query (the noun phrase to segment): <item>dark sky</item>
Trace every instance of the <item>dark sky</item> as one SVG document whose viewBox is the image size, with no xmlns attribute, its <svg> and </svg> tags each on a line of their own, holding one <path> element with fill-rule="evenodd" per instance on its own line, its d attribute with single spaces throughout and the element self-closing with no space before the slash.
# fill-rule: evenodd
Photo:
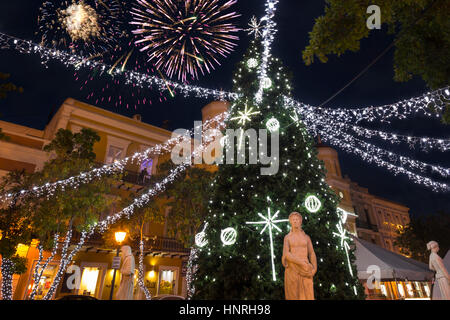
<svg viewBox="0 0 450 320">
<path fill-rule="evenodd" d="M 356 53 L 349 53 L 339 58 L 332 56 L 327 64 L 316 63 L 308 67 L 303 64 L 301 54 L 308 42 L 308 33 L 312 28 L 315 18 L 324 12 L 324 1 L 312 0 L 303 1 L 293 0 L 281 0 L 276 19 L 279 25 L 279 32 L 273 47 L 273 54 L 281 59 L 294 75 L 294 98 L 317 106 L 341 88 L 373 60 L 393 40 L 384 30 L 372 32 L 371 37 L 362 41 L 361 50 Z M 96 103 L 86 99 L 87 91 L 80 91 L 80 83 L 74 80 L 73 71 L 55 62 L 49 63 L 48 68 L 42 66 L 38 56 L 22 55 L 12 50 L 2 50 L 0 54 L 0 72 L 11 73 L 13 82 L 24 87 L 25 91 L 22 95 L 11 94 L 6 100 L 0 101 L 0 112 L 3 120 L 40 129 L 44 128 L 50 115 L 59 107 L 66 98 L 72 97 L 92 104 Z M 421 215 L 441 211 L 449 212 L 450 204 L 449 194 L 435 193 L 423 187 L 414 184 L 402 176 L 395 176 L 383 169 L 367 164 L 355 156 L 340 152 L 341 165 L 344 173 L 374 194 L 409 206 L 412 214 Z M 418 77 L 406 83 L 393 82 L 392 50 L 362 77 L 329 103 L 328 107 L 348 107 L 381 105 L 420 95 L 427 90 L 425 83 Z M 193 127 L 193 120 L 201 120 L 201 109 L 208 101 L 197 99 L 172 98 L 160 104 L 157 93 L 149 91 L 147 96 L 152 97 L 153 104 L 136 110 L 104 105 L 97 106 L 128 116 L 138 113 L 143 115 L 143 121 L 160 127 L 164 120 L 170 120 L 170 129 Z M 37 18 L 41 1 L 35 0 L 0 1 L 0 31 L 20 38 L 37 41 Z M 195 82 L 202 86 L 231 90 L 233 68 L 245 51 L 251 38 L 242 31 L 238 49 L 214 72 Z M 436 121 L 418 118 L 373 128 L 407 134 L 436 137 L 449 137 L 450 130 Z M 263 0 L 239 0 L 235 9 L 243 15 L 239 20 L 239 25 L 245 28 L 252 15 L 261 16 L 264 9 Z M 415 157 L 420 160 L 450 166 L 449 152 L 424 154 L 395 146 L 385 145 L 381 142 L 381 146 Z"/>
</svg>

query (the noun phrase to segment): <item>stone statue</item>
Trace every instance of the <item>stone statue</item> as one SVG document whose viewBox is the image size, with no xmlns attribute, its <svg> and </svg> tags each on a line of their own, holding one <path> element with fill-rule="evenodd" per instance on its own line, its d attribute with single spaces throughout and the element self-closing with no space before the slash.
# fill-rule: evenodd
<svg viewBox="0 0 450 320">
<path fill-rule="evenodd" d="M 132 256 L 132 251 L 130 246 L 121 246 L 122 260 L 122 265 L 120 270 L 121 274 L 121 281 L 116 296 L 116 300 L 133 300 L 134 279 L 135 265 L 135 259 L 133 255 Z"/>
<path fill-rule="evenodd" d="M 436 272 L 435 277 L 435 288 L 432 293 L 434 293 L 437 288 L 440 291 L 433 295 L 433 300 L 450 300 L 450 277 L 445 267 L 442 259 L 437 253 L 439 250 L 439 244 L 435 241 L 431 241 L 427 243 L 427 249 L 432 251 L 429 258 L 429 269 Z M 437 298 L 434 297 L 437 296 Z"/>
<path fill-rule="evenodd" d="M 314 300 L 313 278 L 317 270 L 317 263 L 315 254 L 310 237 L 302 230 L 302 216 L 297 212 L 292 212 L 289 217 L 289 221 L 291 225 L 291 232 L 285 236 L 284 241 L 282 263 L 285 268 L 285 296 L 286 300 Z"/>
</svg>

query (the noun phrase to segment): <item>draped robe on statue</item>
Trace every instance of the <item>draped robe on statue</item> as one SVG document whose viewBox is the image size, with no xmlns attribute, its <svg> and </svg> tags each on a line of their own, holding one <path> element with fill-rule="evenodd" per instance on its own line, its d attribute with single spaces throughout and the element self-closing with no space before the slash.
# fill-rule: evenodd
<svg viewBox="0 0 450 320">
<path fill-rule="evenodd" d="M 310 238 L 302 230 L 297 236 L 291 232 L 285 236 L 284 242 L 282 262 L 285 269 L 285 295 L 286 300 L 314 300 L 313 275 L 313 271 L 315 268 L 316 258 Z"/>
<path fill-rule="evenodd" d="M 431 252 L 429 259 L 429 268 L 434 271 L 436 271 L 435 279 L 435 288 L 438 289 L 440 294 L 433 295 L 433 300 L 450 300 L 450 277 L 444 265 L 443 261 L 440 256 L 436 252 Z M 437 296 L 437 299 L 434 297 Z"/>
<path fill-rule="evenodd" d="M 121 274 L 121 280 L 119 288 L 116 295 L 116 300 L 133 300 L 134 279 L 135 265 L 135 259 L 129 246 L 124 246 L 121 248 L 122 254 L 122 265 L 120 270 Z"/>
</svg>

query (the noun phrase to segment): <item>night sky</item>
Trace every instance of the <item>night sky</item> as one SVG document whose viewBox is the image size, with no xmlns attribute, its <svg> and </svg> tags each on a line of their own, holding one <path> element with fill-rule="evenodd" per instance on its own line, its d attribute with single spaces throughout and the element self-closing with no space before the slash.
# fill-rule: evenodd
<svg viewBox="0 0 450 320">
<path fill-rule="evenodd" d="M 391 43 L 392 39 L 385 30 L 373 31 L 369 39 L 362 40 L 360 52 L 346 54 L 339 58 L 332 56 L 327 64 L 316 63 L 308 67 L 303 64 L 301 57 L 302 51 L 308 43 L 308 32 L 312 30 L 314 19 L 324 12 L 324 1 L 310 0 L 306 1 L 290 0 L 280 0 L 276 20 L 279 26 L 279 31 L 273 47 L 273 54 L 281 59 L 294 75 L 294 98 L 312 105 L 319 105 L 341 88 L 365 67 Z M 0 50 L 0 72 L 12 74 L 11 80 L 25 89 L 23 94 L 11 94 L 6 100 L 0 100 L 1 120 L 28 126 L 42 130 L 51 116 L 67 97 L 71 97 L 92 104 L 96 102 L 86 99 L 89 91 L 80 91 L 81 83 L 74 80 L 73 71 L 56 62 L 49 63 L 47 68 L 41 65 L 39 56 L 23 55 L 11 50 Z M 411 215 L 422 215 L 440 211 L 449 212 L 450 204 L 449 194 L 436 193 L 414 184 L 402 176 L 395 176 L 384 169 L 367 164 L 355 156 L 339 152 L 343 173 L 361 185 L 368 188 L 370 193 L 411 207 Z M 359 107 L 391 103 L 428 92 L 425 83 L 418 77 L 406 83 L 393 82 L 393 49 L 362 77 L 329 103 L 326 107 Z M 160 127 L 164 120 L 169 120 L 169 129 L 192 128 L 194 120 L 201 120 L 201 108 L 210 101 L 198 99 L 170 98 L 160 104 L 158 93 L 149 90 L 148 95 L 154 104 L 136 110 L 99 104 L 102 108 L 128 116 L 138 113 L 143 116 L 143 121 Z M 0 31 L 24 39 L 40 42 L 35 33 L 37 29 L 37 18 L 41 1 L 35 0 L 0 1 Z M 194 83 L 202 86 L 231 90 L 233 68 L 246 50 L 251 39 L 245 32 L 240 32 L 239 48 L 214 71 Z M 416 118 L 371 128 L 419 136 L 450 137 L 450 130 L 435 120 Z M 240 12 L 239 25 L 245 28 L 253 15 L 260 17 L 264 11 L 263 0 L 239 0 L 235 9 Z M 430 153 L 414 152 L 396 145 L 386 145 L 380 142 L 380 146 L 394 150 L 427 162 L 450 166 L 449 153 Z"/>
</svg>

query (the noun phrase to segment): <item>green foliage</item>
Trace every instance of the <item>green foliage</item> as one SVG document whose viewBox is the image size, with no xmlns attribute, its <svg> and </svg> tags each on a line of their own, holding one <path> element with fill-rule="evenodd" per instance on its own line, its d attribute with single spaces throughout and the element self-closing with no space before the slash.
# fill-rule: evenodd
<svg viewBox="0 0 450 320">
<path fill-rule="evenodd" d="M 388 32 L 395 35 L 394 77 L 396 81 L 408 81 L 414 76 L 420 76 L 432 90 L 449 85 L 450 73 L 450 38 L 447 33 L 450 28 L 450 2 L 437 0 L 395 0 L 380 0 L 376 3 L 381 9 L 381 16 L 382 24 L 388 27 Z M 359 52 L 361 39 L 368 37 L 372 33 L 381 31 L 367 29 L 366 22 L 370 15 L 366 13 L 367 8 L 374 2 L 369 0 L 326 0 L 325 14 L 316 19 L 313 29 L 310 33 L 310 42 L 303 52 L 303 59 L 306 65 L 313 64 L 315 56 L 323 63 L 328 62 L 328 56 L 334 54 L 339 56 L 348 51 Z"/>
<path fill-rule="evenodd" d="M 12 262 L 14 267 L 13 268 L 13 274 L 18 274 L 18 275 L 26 273 L 27 269 L 27 262 L 28 260 L 26 258 L 16 255 L 10 258 L 10 259 Z"/>
<path fill-rule="evenodd" d="M 27 244 L 31 241 L 30 218 L 30 211 L 26 204 L 19 200 L 18 195 L 17 197 L 12 198 L 9 203 L 5 203 L 0 209 L 0 228 L 1 232 L 0 241 L 0 255 L 4 258 L 10 258 L 14 256 L 16 252 L 19 243 Z M 2 180 L 0 184 L 0 194 L 15 193 L 27 188 L 31 185 L 30 180 L 30 176 L 23 171 L 14 171 L 7 174 Z"/>
<path fill-rule="evenodd" d="M 62 235 L 70 229 L 78 231 L 83 231 L 98 220 L 100 213 L 105 210 L 117 199 L 110 194 L 112 180 L 118 178 L 118 176 L 100 178 L 74 188 L 60 188 L 53 193 L 29 199 L 29 206 L 34 210 L 32 226 L 34 232 L 46 249 L 53 247 L 54 234 L 58 233 Z M 34 184 L 39 185 L 64 179 L 92 169 L 94 165 L 95 155 L 93 151 L 94 143 L 100 139 L 96 133 L 89 129 L 83 129 L 78 133 L 74 134 L 68 130 L 60 129 L 52 142 L 45 147 L 45 151 L 53 153 L 53 158 L 46 163 L 41 171 L 34 175 Z"/>
<path fill-rule="evenodd" d="M 170 209 L 167 220 L 168 235 L 180 241 L 186 247 L 191 247 L 194 243 L 193 239 L 199 228 L 203 223 L 207 215 L 208 203 L 210 196 L 211 183 L 215 174 L 203 168 L 195 167 L 190 167 L 178 177 L 174 183 L 169 187 L 166 194 L 170 199 L 169 205 Z"/>
<path fill-rule="evenodd" d="M 430 253 L 427 249 L 426 245 L 428 242 L 433 240 L 439 242 L 440 251 L 440 255 L 444 256 L 450 248 L 450 238 L 448 235 L 450 228 L 450 214 L 440 213 L 419 217 L 412 216 L 409 225 L 397 233 L 399 234 L 394 244 L 399 247 L 402 254 L 407 255 L 416 260 L 428 263 Z"/>
<path fill-rule="evenodd" d="M 238 299 L 243 300 L 284 299 L 284 269 L 281 262 L 284 236 L 289 232 L 289 223 L 279 223 L 282 233 L 275 230 L 273 236 L 277 281 L 272 281 L 270 246 L 267 230 L 260 236 L 263 226 L 248 225 L 246 222 L 263 220 L 257 214 L 267 215 L 267 208 L 270 207 L 272 214 L 279 210 L 278 219 L 287 219 L 291 212 L 298 211 L 303 215 L 303 228 L 312 240 L 318 263 L 318 270 L 314 279 L 315 299 L 364 299 L 364 291 L 356 276 L 352 277 L 349 273 L 345 251 L 341 248 L 339 239 L 333 235 L 340 220 L 336 210 L 339 199 L 325 181 L 324 165 L 318 159 L 313 139 L 307 135 L 304 125 L 292 121 L 293 113 L 284 109 L 283 97 L 291 94 L 290 78 L 278 59 L 270 59 L 268 74 L 273 82 L 272 87 L 264 91 L 262 103 L 258 106 L 252 102 L 259 84 L 258 68 L 250 69 L 247 65 L 248 58 L 256 58 L 261 64 L 261 45 L 254 42 L 250 49 L 238 66 L 234 79 L 234 92 L 240 92 L 244 96 L 234 103 L 231 119 L 247 106 L 259 111 L 242 129 L 266 129 L 266 122 L 274 116 L 280 123 L 280 168 L 276 175 L 261 175 L 260 169 L 267 165 L 257 164 L 222 164 L 213 183 L 207 219 L 208 225 L 206 231 L 208 244 L 199 250 L 198 258 L 195 262 L 199 266 L 194 279 L 195 299 Z M 322 203 L 322 210 L 313 214 L 308 212 L 304 206 L 304 199 L 311 194 L 317 195 Z M 221 230 L 229 227 L 234 228 L 237 232 L 237 239 L 234 245 L 224 246 L 221 241 Z M 227 124 L 227 129 L 239 129 L 238 121 L 231 120 Z M 247 156 L 250 152 L 248 141 L 245 146 Z M 354 255 L 352 250 L 349 258 L 354 262 Z M 353 292 L 354 285 L 357 289 L 358 295 Z M 237 138 L 233 142 L 237 150 Z M 356 275 L 356 269 L 353 265 L 353 274 Z"/>
<path fill-rule="evenodd" d="M 10 78 L 10 74 L 0 73 L 0 99 L 4 99 L 6 98 L 8 93 L 10 92 L 14 92 L 23 93 L 23 89 L 22 87 L 18 87 L 12 83 L 10 82 L 5 82 Z"/>
</svg>

